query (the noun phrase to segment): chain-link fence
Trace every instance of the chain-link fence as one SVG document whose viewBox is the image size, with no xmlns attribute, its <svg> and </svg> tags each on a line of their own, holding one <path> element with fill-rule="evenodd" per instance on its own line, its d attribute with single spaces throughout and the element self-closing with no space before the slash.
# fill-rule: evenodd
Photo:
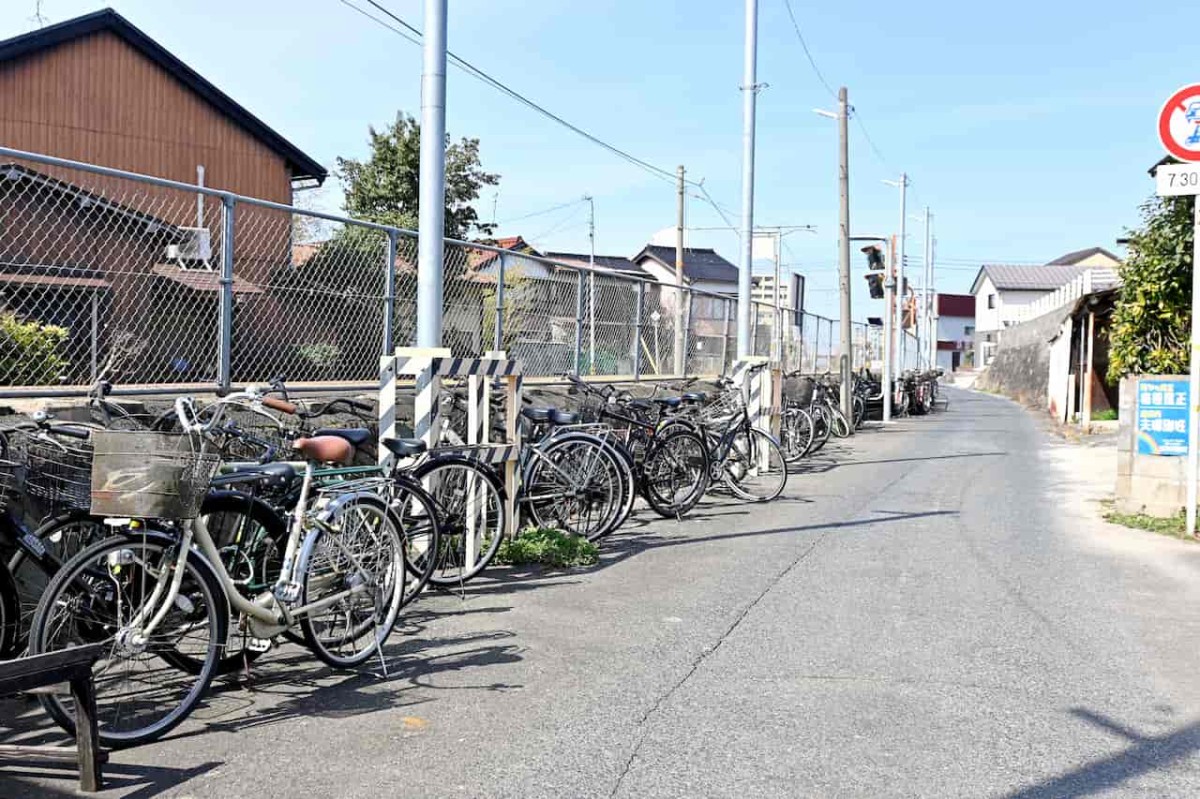
<svg viewBox="0 0 1200 799">
<path fill-rule="evenodd" d="M 81 393 L 101 377 L 128 389 L 264 382 L 276 377 L 313 388 L 376 383 L 380 354 L 416 341 L 417 238 L 415 233 L 205 188 L 0 148 L 0 394 Z M 523 361 L 528 375 L 580 374 L 638 379 L 684 374 L 727 374 L 736 356 L 738 302 L 730 296 L 659 283 L 637 268 L 603 270 L 482 244 L 447 241 L 444 255 L 442 340 L 455 355 L 474 356 L 498 348 Z M 788 371 L 837 371 L 841 352 L 837 321 L 755 302 L 751 313 L 753 353 L 769 356 Z M 852 347 L 855 367 L 880 359 L 877 329 L 856 324 Z"/>
</svg>

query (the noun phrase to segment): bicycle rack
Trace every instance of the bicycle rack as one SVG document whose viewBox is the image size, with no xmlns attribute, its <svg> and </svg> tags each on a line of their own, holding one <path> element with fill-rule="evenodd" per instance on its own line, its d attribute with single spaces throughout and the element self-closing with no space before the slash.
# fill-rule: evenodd
<svg viewBox="0 0 1200 799">
<path fill-rule="evenodd" d="M 415 387 L 413 406 L 413 433 L 436 452 L 463 455 L 493 465 L 503 464 L 507 511 L 510 519 L 516 520 L 517 472 L 520 444 L 519 416 L 522 402 L 523 365 L 521 361 L 507 358 L 504 352 L 490 352 L 479 358 L 454 357 L 448 348 L 399 347 L 393 355 L 381 357 L 380 370 L 379 433 L 381 438 L 395 437 L 396 429 L 397 385 L 400 378 L 413 378 Z M 467 378 L 468 419 L 465 446 L 435 446 L 439 422 L 441 382 L 444 377 Z M 490 402 L 493 379 L 504 383 L 505 411 L 505 441 L 491 442 Z M 379 449 L 379 463 L 390 470 L 395 458 L 381 445 Z"/>
</svg>

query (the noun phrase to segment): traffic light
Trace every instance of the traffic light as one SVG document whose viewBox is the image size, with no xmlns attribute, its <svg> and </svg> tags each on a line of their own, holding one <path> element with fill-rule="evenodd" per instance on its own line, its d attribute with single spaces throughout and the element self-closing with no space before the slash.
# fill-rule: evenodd
<svg viewBox="0 0 1200 799">
<path fill-rule="evenodd" d="M 873 299 L 882 299 L 884 295 L 883 274 L 874 273 L 864 276 L 868 282 L 869 295 Z"/>
<path fill-rule="evenodd" d="M 885 269 L 885 264 L 883 250 L 878 246 L 874 245 L 870 245 L 861 249 L 867 255 L 868 269 L 872 271 L 881 271 Z"/>
</svg>

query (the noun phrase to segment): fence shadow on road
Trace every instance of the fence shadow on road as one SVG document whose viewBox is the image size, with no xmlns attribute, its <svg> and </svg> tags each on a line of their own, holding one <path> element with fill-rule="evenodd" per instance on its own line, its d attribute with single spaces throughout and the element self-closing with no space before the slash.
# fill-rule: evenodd
<svg viewBox="0 0 1200 799">
<path fill-rule="evenodd" d="M 886 464 L 912 462 L 934 461 L 984 457 L 1006 457 L 1012 453 L 1006 451 L 988 451 L 984 452 L 957 453 L 953 454 L 923 456 L 904 458 L 877 459 L 873 460 L 846 460 L 834 464 L 833 468 L 863 465 Z"/>
<path fill-rule="evenodd" d="M 1161 735 L 1143 735 L 1104 715 L 1084 708 L 1074 708 L 1070 712 L 1076 717 L 1130 742 L 1130 746 L 1119 753 L 1086 763 L 1068 772 L 1009 794 L 1007 799 L 1068 799 L 1106 794 L 1119 785 L 1144 774 L 1168 767 L 1200 751 L 1200 720 Z"/>
</svg>

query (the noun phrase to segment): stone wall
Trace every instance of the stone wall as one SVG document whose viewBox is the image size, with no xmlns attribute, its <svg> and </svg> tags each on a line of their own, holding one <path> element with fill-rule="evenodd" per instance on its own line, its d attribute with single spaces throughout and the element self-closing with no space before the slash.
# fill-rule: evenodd
<svg viewBox="0 0 1200 799">
<path fill-rule="evenodd" d="M 1143 513 L 1163 517 L 1174 516 L 1186 506 L 1186 457 L 1138 454 L 1137 450 L 1136 401 L 1139 382 L 1143 379 L 1156 380 L 1165 376 L 1132 376 L 1121 379 L 1119 393 L 1118 458 L 1116 485 L 1116 507 L 1122 513 Z"/>
<path fill-rule="evenodd" d="M 1048 397 L 1052 340 L 1057 337 L 1070 309 L 1066 308 L 999 331 L 995 358 L 979 376 L 975 387 L 1005 394 L 1019 401 L 1045 406 Z"/>
</svg>

